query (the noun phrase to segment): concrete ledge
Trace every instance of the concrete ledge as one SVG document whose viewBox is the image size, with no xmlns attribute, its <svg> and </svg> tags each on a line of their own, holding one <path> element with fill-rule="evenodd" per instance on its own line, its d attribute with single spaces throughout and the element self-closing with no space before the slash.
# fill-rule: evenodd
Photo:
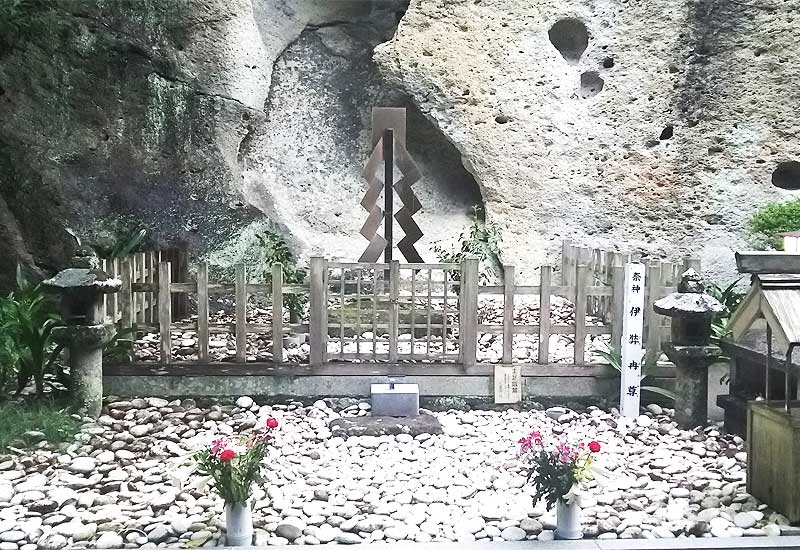
<svg viewBox="0 0 800 550">
<path fill-rule="evenodd" d="M 418 543 L 402 542 L 390 545 L 393 550 L 520 550 L 526 548 L 533 550 L 707 550 L 726 550 L 789 549 L 800 549 L 800 536 L 784 536 L 780 537 L 701 538 L 648 539 L 557 541 L 486 542 L 455 543 L 447 542 Z M 361 544 L 348 546 L 354 550 L 373 550 L 377 548 L 386 548 L 385 544 Z M 277 548 L 276 547 L 248 547 L 264 550 Z M 232 546 L 225 550 L 235 550 Z M 290 545 L 282 548 L 292 548 Z"/>
<path fill-rule="evenodd" d="M 402 377 L 402 383 L 419 384 L 421 397 L 468 397 L 493 398 L 493 365 L 480 365 L 465 372 L 462 366 L 454 364 L 366 363 L 327 364 L 323 366 L 293 365 L 212 363 L 196 365 L 142 365 L 108 366 L 104 368 L 104 393 L 120 396 L 192 396 L 215 397 L 238 395 L 261 395 L 295 397 L 369 397 L 371 383 L 385 382 L 388 376 Z M 616 372 L 608 366 L 536 365 L 522 365 L 523 394 L 526 398 L 545 397 L 583 398 L 611 395 L 618 391 Z M 656 374 L 655 383 L 669 387 L 675 369 L 661 366 Z"/>
</svg>

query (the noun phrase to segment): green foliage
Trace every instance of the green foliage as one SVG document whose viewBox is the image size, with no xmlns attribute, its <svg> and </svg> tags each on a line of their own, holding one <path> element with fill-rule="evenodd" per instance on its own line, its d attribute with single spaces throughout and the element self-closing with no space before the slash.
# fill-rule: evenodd
<svg viewBox="0 0 800 550">
<path fill-rule="evenodd" d="M 485 220 L 485 212 L 481 206 L 473 206 L 473 220 L 467 233 L 462 232 L 459 237 L 459 247 L 444 248 L 439 242 L 434 242 L 432 248 L 440 263 L 461 263 L 467 256 L 478 256 L 480 263 L 480 279 L 484 283 L 496 280 L 502 272 L 501 268 L 502 264 L 500 247 L 502 242 L 499 227 L 493 222 Z M 458 273 L 454 273 L 454 278 L 458 279 Z"/>
<path fill-rule="evenodd" d="M 79 430 L 80 426 L 80 421 L 67 414 L 66 404 L 50 399 L 37 399 L 33 400 L 18 400 L 10 401 L 0 404 L 0 449 L 18 448 L 34 442 L 30 437 L 26 437 L 26 432 L 41 432 L 48 443 L 53 444 L 70 441 Z"/>
<path fill-rule="evenodd" d="M 57 3 L 46 0 L 0 0 L 0 53 L 6 48 L 14 45 L 18 40 L 27 38 L 43 32 L 51 32 L 60 21 L 55 9 Z"/>
<path fill-rule="evenodd" d="M 621 351 L 618 347 L 614 346 L 606 350 L 595 350 L 594 353 L 602 358 L 621 375 L 622 371 L 622 362 Z M 660 395 L 674 401 L 676 397 L 675 393 L 667 389 L 656 386 L 642 385 L 640 390 Z M 641 369 L 641 381 L 644 382 L 648 377 L 652 376 L 652 371 L 657 365 L 657 360 L 651 357 L 644 360 Z"/>
<path fill-rule="evenodd" d="M 3 359 L 9 362 L 2 368 L 9 373 L 11 368 L 17 373 L 17 393 L 21 392 L 30 381 L 34 380 L 37 394 L 42 395 L 44 391 L 44 375 L 53 372 L 62 380 L 67 379 L 56 363 L 63 346 L 52 344 L 52 329 L 61 324 L 61 319 L 53 304 L 40 285 L 32 285 L 23 277 L 21 269 L 17 268 L 17 290 L 0 299 L 0 330 L 3 334 Z"/>
<path fill-rule="evenodd" d="M 771 248 L 782 251 L 782 238 L 774 235 L 778 233 L 800 230 L 800 198 L 788 201 L 768 204 L 759 209 L 751 218 L 749 224 L 749 230 L 754 246 L 761 248 Z"/>
<path fill-rule="evenodd" d="M 140 251 L 143 243 L 147 234 L 146 229 L 140 229 L 139 231 L 119 236 L 115 242 L 107 247 L 99 244 L 91 245 L 93 250 L 97 253 L 98 257 L 105 259 L 110 259 L 121 258 L 129 255 L 134 252 Z"/>
<path fill-rule="evenodd" d="M 103 356 L 104 362 L 111 364 L 123 364 L 132 363 L 134 356 L 135 338 L 138 330 L 136 324 L 128 328 L 122 329 L 118 328 L 114 336 L 109 342 L 104 345 L 103 352 Z"/>
<path fill-rule="evenodd" d="M 706 286 L 706 292 L 717 299 L 727 308 L 727 312 L 714 318 L 711 325 L 712 333 L 712 342 L 718 345 L 720 339 L 729 336 L 731 332 L 728 323 L 730 318 L 739 306 L 747 293 L 737 287 L 741 279 L 738 279 L 723 289 L 719 284 L 712 283 Z"/>
<path fill-rule="evenodd" d="M 263 263 L 267 268 L 265 275 L 266 284 L 271 284 L 272 280 L 271 267 L 277 263 L 281 263 L 284 284 L 302 284 L 306 278 L 306 270 L 297 266 L 295 258 L 284 239 L 276 234 L 268 231 L 257 236 L 261 245 Z M 292 320 L 299 320 L 303 313 L 307 302 L 307 296 L 295 294 L 284 294 L 284 304 L 289 312 Z"/>
</svg>

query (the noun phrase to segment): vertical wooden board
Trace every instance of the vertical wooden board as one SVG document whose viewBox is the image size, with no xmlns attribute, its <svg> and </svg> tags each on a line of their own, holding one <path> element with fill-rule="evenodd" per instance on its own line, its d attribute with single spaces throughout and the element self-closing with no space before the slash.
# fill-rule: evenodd
<svg viewBox="0 0 800 550">
<path fill-rule="evenodd" d="M 576 270 L 575 301 L 575 330 L 574 363 L 578 365 L 586 364 L 585 357 L 586 323 L 587 291 L 587 287 L 589 283 L 590 273 L 589 268 L 584 265 L 579 265 Z"/>
<path fill-rule="evenodd" d="M 392 260 L 390 267 L 390 296 L 389 319 L 389 362 L 396 362 L 398 354 L 399 316 L 399 304 L 400 272 L 398 260 Z"/>
<path fill-rule="evenodd" d="M 171 359 L 171 332 L 172 306 L 170 287 L 171 287 L 171 267 L 169 262 L 160 262 L 159 267 L 158 313 L 160 332 L 160 363 L 168 363 Z"/>
<path fill-rule="evenodd" d="M 346 307 L 346 298 L 345 293 L 346 287 L 345 268 L 340 268 L 339 287 L 339 309 L 340 313 L 339 320 L 339 350 L 340 360 L 344 361 L 345 335 Z"/>
<path fill-rule="evenodd" d="M 511 265 L 504 265 L 504 299 L 503 322 L 503 353 L 502 360 L 504 364 L 511 364 L 513 360 L 514 319 L 515 267 Z"/>
<path fill-rule="evenodd" d="M 309 295 L 309 328 L 310 364 L 316 366 L 320 365 L 325 361 L 326 351 L 327 311 L 327 290 L 324 284 L 325 279 L 326 261 L 321 257 L 312 257 L 310 261 Z"/>
<path fill-rule="evenodd" d="M 549 346 L 551 323 L 551 290 L 552 270 L 551 266 L 542 266 L 540 280 L 540 310 L 538 362 L 541 364 L 549 364 Z"/>
<path fill-rule="evenodd" d="M 209 361 L 209 307 L 208 284 L 208 266 L 206 262 L 203 262 L 198 265 L 197 272 L 197 327 L 198 355 L 199 361 L 204 362 Z"/>
<path fill-rule="evenodd" d="M 412 268 L 411 273 L 411 293 L 410 304 L 411 302 L 410 311 L 410 326 L 411 336 L 410 340 L 411 350 L 411 356 L 412 362 L 415 358 L 415 352 L 416 348 L 415 344 L 416 334 L 416 278 L 417 270 Z"/>
<path fill-rule="evenodd" d="M 477 303 L 479 279 L 478 270 L 478 258 L 470 257 L 464 260 L 461 265 L 461 279 L 460 298 L 463 302 L 462 314 L 459 319 L 460 325 L 460 344 L 459 348 L 461 361 L 465 369 L 469 369 L 475 367 L 477 360 Z"/>
<path fill-rule="evenodd" d="M 615 264 L 612 269 L 612 285 L 613 289 L 612 302 L 612 314 L 611 321 L 612 327 L 611 344 L 611 348 L 621 349 L 621 342 L 623 326 L 623 320 L 625 313 L 624 309 L 625 305 L 624 301 L 625 285 L 625 269 L 621 262 L 621 258 L 616 258 L 615 261 L 620 260 L 620 264 Z"/>
<path fill-rule="evenodd" d="M 247 284 L 247 278 L 246 269 L 244 264 L 237 264 L 235 267 L 235 309 L 236 343 L 236 356 L 237 362 L 244 363 L 247 357 L 246 343 L 247 305 L 248 295 L 246 286 Z"/>
<path fill-rule="evenodd" d="M 272 346 L 273 362 L 278 363 L 282 363 L 284 359 L 283 354 L 283 269 L 282 263 L 276 263 L 271 267 L 272 295 Z"/>
<path fill-rule="evenodd" d="M 131 264 L 130 259 L 123 261 L 121 272 L 122 287 L 120 291 L 120 301 L 122 306 L 121 317 L 121 325 L 123 329 L 129 329 L 133 325 L 132 313 L 132 309 L 134 302 L 134 296 L 131 285 L 132 281 Z"/>
<path fill-rule="evenodd" d="M 659 297 L 659 290 L 661 286 L 661 262 L 655 259 L 651 259 L 648 264 L 648 270 L 646 278 L 646 285 L 647 291 L 645 295 L 646 327 L 647 338 L 645 364 L 649 361 L 656 359 L 661 353 L 661 316 L 655 313 L 653 309 L 653 304 Z"/>
</svg>

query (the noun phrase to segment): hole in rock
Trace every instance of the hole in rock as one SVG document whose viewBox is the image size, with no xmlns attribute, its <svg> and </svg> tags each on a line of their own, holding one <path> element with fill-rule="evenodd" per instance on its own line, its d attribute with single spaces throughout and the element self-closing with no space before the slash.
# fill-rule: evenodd
<svg viewBox="0 0 800 550">
<path fill-rule="evenodd" d="M 604 81 L 596 71 L 589 71 L 581 74 L 580 81 L 580 94 L 582 98 L 586 99 L 597 95 L 604 88 Z"/>
<path fill-rule="evenodd" d="M 553 45 L 561 54 L 564 59 L 570 62 L 578 62 L 588 45 L 588 32 L 586 27 L 582 21 L 574 18 L 566 18 L 558 21 L 551 27 L 548 33 L 550 41 Z"/>
<path fill-rule="evenodd" d="M 495 117 L 495 121 L 499 124 L 504 124 L 508 123 L 510 119 L 507 116 L 503 115 L 499 115 Z"/>
<path fill-rule="evenodd" d="M 614 67 L 615 63 L 615 61 L 613 57 L 607 57 L 602 61 L 602 66 L 605 68 L 610 68 Z"/>
<path fill-rule="evenodd" d="M 800 162 L 794 161 L 786 161 L 778 164 L 772 175 L 772 184 L 779 188 L 789 190 L 800 190 Z"/>
<path fill-rule="evenodd" d="M 674 134 L 674 129 L 673 125 L 670 124 L 665 127 L 662 131 L 659 137 L 660 140 L 666 140 L 672 138 Z"/>
</svg>

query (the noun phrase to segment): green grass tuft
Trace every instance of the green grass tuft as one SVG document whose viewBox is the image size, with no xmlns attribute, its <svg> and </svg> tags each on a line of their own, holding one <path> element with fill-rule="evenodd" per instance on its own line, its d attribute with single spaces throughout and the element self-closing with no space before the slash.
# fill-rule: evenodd
<svg viewBox="0 0 800 550">
<path fill-rule="evenodd" d="M 68 414 L 65 402 L 46 399 L 16 400 L 0 403 L 0 450 L 5 450 L 11 447 L 19 448 L 32 446 L 43 438 L 35 435 L 25 436 L 26 432 L 40 432 L 44 435 L 43 439 L 52 444 L 71 441 L 80 428 L 81 422 Z"/>
</svg>

